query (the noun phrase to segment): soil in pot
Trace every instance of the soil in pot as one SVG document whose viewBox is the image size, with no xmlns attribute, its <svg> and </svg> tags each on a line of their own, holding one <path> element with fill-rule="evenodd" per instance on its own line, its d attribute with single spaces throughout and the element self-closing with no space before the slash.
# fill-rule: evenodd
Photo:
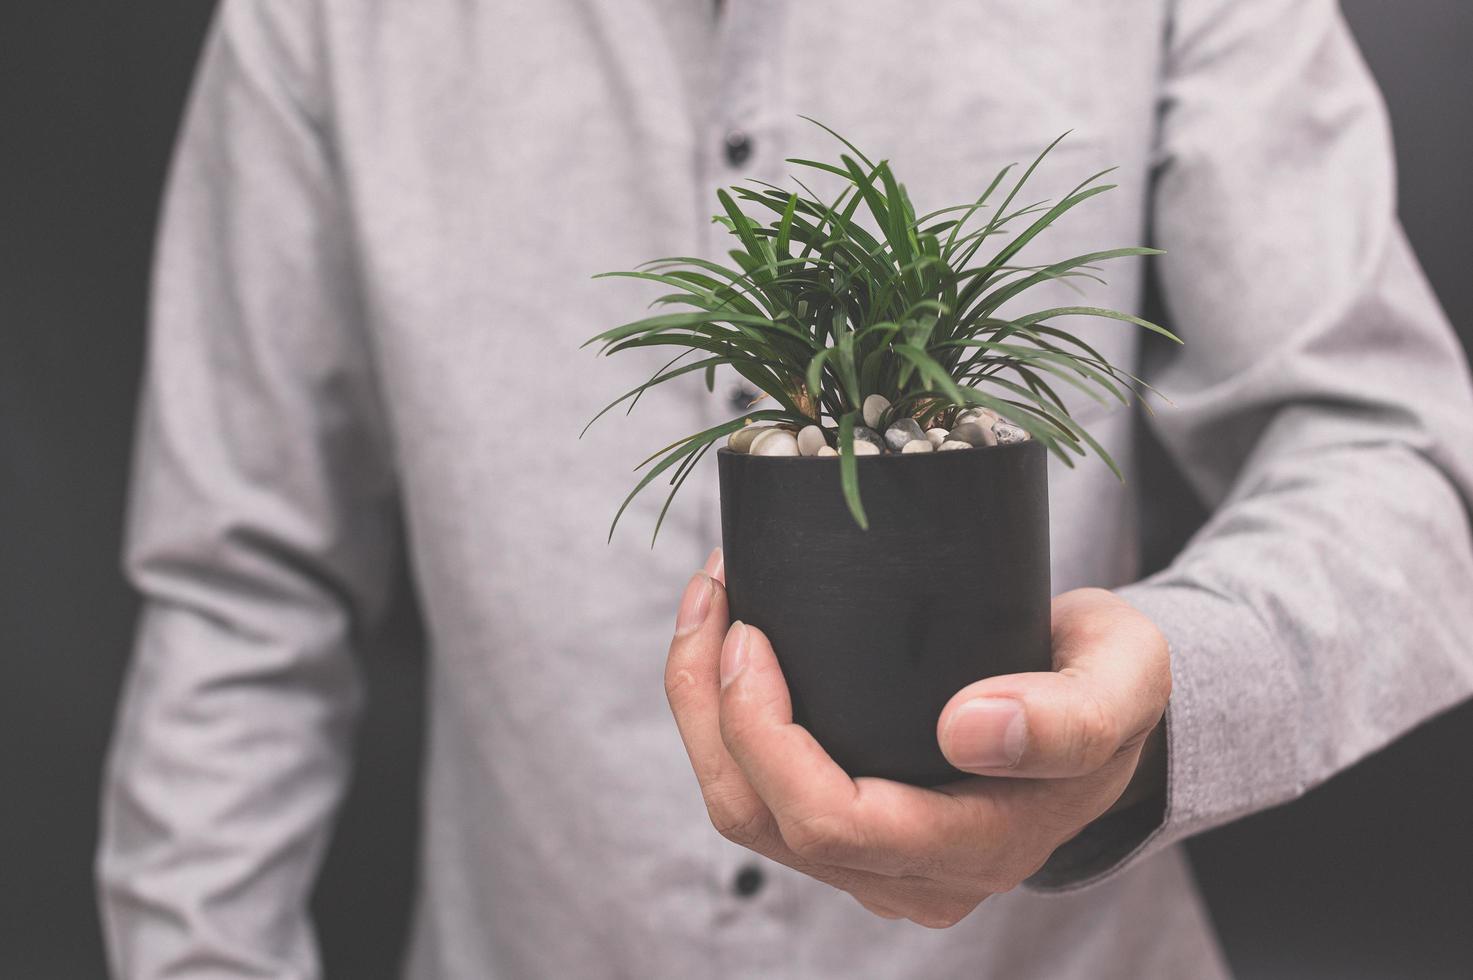
<svg viewBox="0 0 1473 980">
<path fill-rule="evenodd" d="M 859 486 L 870 529 L 857 526 L 842 497 L 838 459 L 756 456 L 718 450 L 726 576 L 732 617 L 762 628 L 772 642 L 792 695 L 794 716 L 852 776 L 876 776 L 931 786 L 963 776 L 946 761 L 937 744 L 936 725 L 942 708 L 959 689 L 985 676 L 1050 669 L 1050 589 L 1046 449 L 1032 442 L 943 453 L 860 457 Z"/>
</svg>

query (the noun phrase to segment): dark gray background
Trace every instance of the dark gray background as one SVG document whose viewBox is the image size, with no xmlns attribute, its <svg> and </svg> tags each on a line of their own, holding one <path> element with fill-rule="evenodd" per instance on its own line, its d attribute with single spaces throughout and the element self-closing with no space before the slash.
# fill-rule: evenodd
<svg viewBox="0 0 1473 980">
<path fill-rule="evenodd" d="M 102 954 L 90 883 L 98 776 L 136 605 L 117 574 L 117 555 L 154 213 L 177 117 L 210 4 L 178 0 L 94 3 L 10 1 L 0 12 L 0 598 L 0 978 L 81 978 L 103 975 Z M 1473 977 L 1473 776 L 1473 707 L 1463 707 L 1426 726 L 1291 806 L 1256 816 L 1194 842 L 1191 850 L 1233 966 L 1242 977 Z M 1473 333 L 1473 285 L 1468 274 L 1473 162 L 1473 5 L 1464 0 L 1348 0 L 1345 6 L 1391 105 L 1398 139 L 1403 213 L 1417 251 L 1467 346 Z M 330 977 L 374 978 L 393 975 L 410 897 L 422 681 L 414 612 L 406 608 L 367 658 L 372 704 L 359 745 L 359 772 L 314 902 Z M 1197 517 L 1183 492 L 1180 510 L 1152 526 L 1150 546 L 1162 556 Z"/>
</svg>

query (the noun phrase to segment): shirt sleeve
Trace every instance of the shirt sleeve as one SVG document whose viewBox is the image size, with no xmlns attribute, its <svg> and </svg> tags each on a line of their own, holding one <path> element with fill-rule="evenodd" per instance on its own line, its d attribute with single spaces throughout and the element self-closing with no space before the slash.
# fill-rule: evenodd
<svg viewBox="0 0 1473 980">
<path fill-rule="evenodd" d="M 1083 888 L 1172 843 L 1258 810 L 1286 802 L 1473 692 L 1473 562 L 1468 509 L 1473 497 L 1473 400 L 1465 358 L 1397 223 L 1391 142 L 1385 109 L 1336 4 L 1327 0 L 1180 0 L 1171 24 L 1154 195 L 1154 235 L 1167 254 L 1156 261 L 1168 314 L 1187 343 L 1146 364 L 1147 377 L 1176 404 L 1159 408 L 1148 423 L 1212 514 L 1167 570 L 1117 591 L 1158 623 L 1170 646 L 1174 687 L 1167 713 L 1168 783 L 1164 810 L 1102 821 L 1059 850 L 1031 884 L 1044 889 Z"/>
<path fill-rule="evenodd" d="M 132 482 L 124 567 L 145 601 L 105 777 L 98 873 L 101 909 L 112 971 L 125 977 L 308 977 L 319 970 L 306 904 L 349 772 L 349 743 L 360 697 L 353 638 L 386 610 L 400 547 L 391 456 L 359 314 L 346 217 L 323 111 L 310 3 L 226 0 L 216 17 L 195 81 L 167 190 L 156 264 L 144 395 Z"/>
</svg>

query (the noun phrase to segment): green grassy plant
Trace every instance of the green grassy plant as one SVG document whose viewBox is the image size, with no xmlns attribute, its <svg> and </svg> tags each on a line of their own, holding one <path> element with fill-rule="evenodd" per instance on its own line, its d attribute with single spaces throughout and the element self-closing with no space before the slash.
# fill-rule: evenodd
<svg viewBox="0 0 1473 980">
<path fill-rule="evenodd" d="M 1022 428 L 1068 465 L 1091 449 L 1120 477 L 1109 454 L 1072 417 L 1054 386 L 1067 383 L 1097 400 L 1141 398 L 1150 387 L 1055 322 L 1068 317 L 1108 318 L 1140 327 L 1179 342 L 1168 330 L 1134 315 L 1087 306 L 1056 307 L 1007 316 L 999 308 L 1045 282 L 1082 278 L 1100 281 L 1098 262 L 1160 253 L 1153 248 L 1129 247 L 1098 251 L 1042 265 L 1015 264 L 1018 253 L 1064 214 L 1116 185 L 1100 183 L 1112 170 L 1092 175 L 1059 200 L 1018 204 L 1020 192 L 1060 139 L 1053 142 L 1004 190 L 1015 164 L 1003 169 L 976 200 L 918 215 L 887 161 L 874 162 L 850 142 L 822 126 L 844 146 L 835 163 L 791 158 L 790 165 L 839 177 L 845 184 L 834 200 L 824 201 L 795 176 L 793 191 L 760 182 L 717 192 L 722 211 L 713 217 L 736 239 L 727 265 L 694 257 L 664 257 L 629 271 L 602 274 L 651 281 L 671 290 L 653 301 L 663 311 L 600 333 L 588 341 L 605 354 L 646 347 L 672 348 L 676 354 L 648 380 L 605 407 L 594 420 L 621 404 L 630 412 L 646 390 L 699 371 L 712 390 L 717 368 L 727 365 L 772 401 L 772 407 L 749 412 L 661 448 L 635 468 L 647 470 L 615 514 L 614 525 L 637 493 L 666 473 L 671 488 L 654 533 L 687 476 L 713 445 L 752 421 L 823 426 L 838 445 L 843 494 L 857 523 L 867 528 L 852 440 L 865 397 L 878 393 L 892 403 L 881 426 L 906 415 L 927 426 L 946 425 L 965 407 L 984 407 Z M 751 218 L 743 206 L 771 220 Z"/>
</svg>

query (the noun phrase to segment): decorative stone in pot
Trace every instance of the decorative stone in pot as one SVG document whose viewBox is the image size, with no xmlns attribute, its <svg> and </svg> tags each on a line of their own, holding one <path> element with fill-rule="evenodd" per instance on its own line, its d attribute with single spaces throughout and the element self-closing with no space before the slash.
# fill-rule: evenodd
<svg viewBox="0 0 1473 980">
<path fill-rule="evenodd" d="M 762 628 L 771 640 L 791 693 L 795 722 L 805 726 L 846 772 L 932 786 L 964 775 L 947 763 L 937 744 L 937 724 L 942 707 L 962 687 L 986 676 L 1050 669 L 1050 590 L 1046 449 L 1035 441 L 962 452 L 879 455 L 857 459 L 869 529 L 860 529 L 844 502 L 838 465 L 800 457 L 756 457 L 723 449 L 718 452 L 725 573 L 732 617 Z"/>
</svg>

